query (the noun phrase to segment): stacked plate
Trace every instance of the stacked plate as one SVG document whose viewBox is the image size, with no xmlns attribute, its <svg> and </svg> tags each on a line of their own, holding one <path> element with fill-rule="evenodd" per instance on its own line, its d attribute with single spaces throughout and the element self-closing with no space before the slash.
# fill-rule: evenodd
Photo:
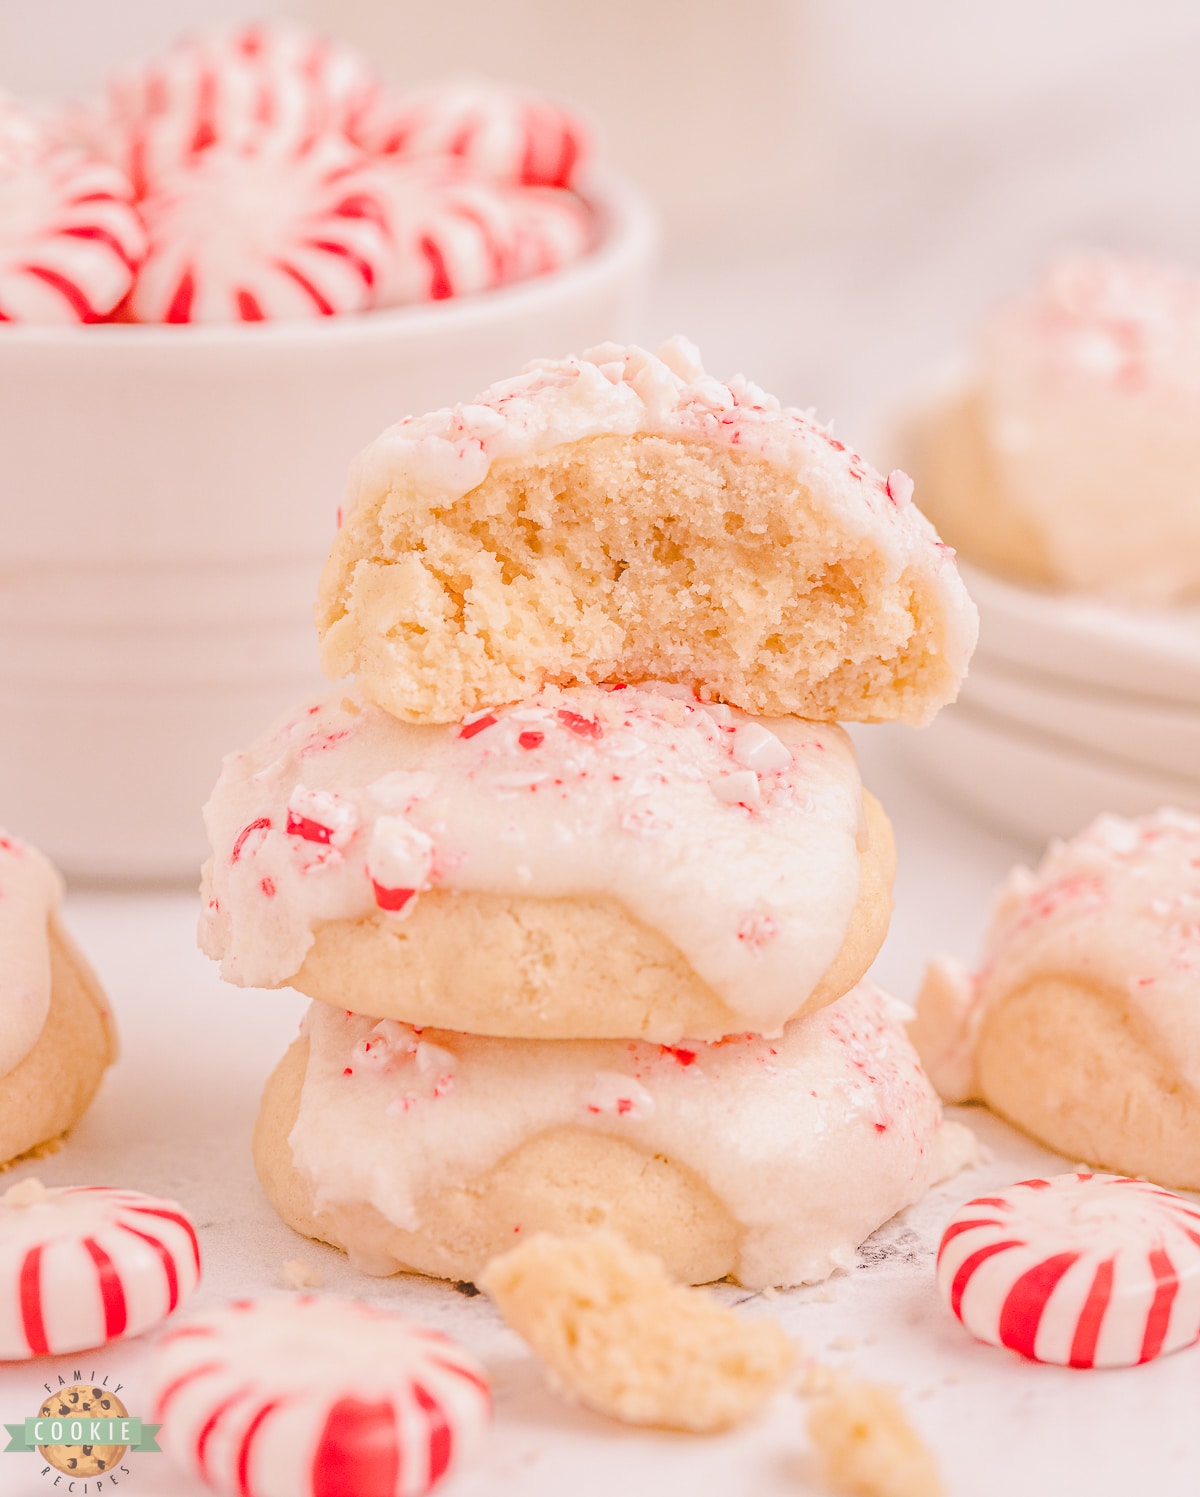
<svg viewBox="0 0 1200 1497">
<path fill-rule="evenodd" d="M 962 573 L 981 613 L 980 644 L 958 704 L 921 733 L 904 735 L 910 754 L 947 792 L 1005 831 L 1036 841 L 1073 834 L 1104 810 L 1134 816 L 1168 804 L 1200 812 L 1200 609 L 1137 610 L 1092 599 L 1017 586 L 965 565 Z"/>
</svg>

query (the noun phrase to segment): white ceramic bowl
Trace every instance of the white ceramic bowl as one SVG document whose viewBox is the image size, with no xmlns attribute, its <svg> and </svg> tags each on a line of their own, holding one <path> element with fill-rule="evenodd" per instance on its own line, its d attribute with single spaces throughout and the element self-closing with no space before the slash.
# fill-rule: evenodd
<svg viewBox="0 0 1200 1497">
<path fill-rule="evenodd" d="M 1170 804 L 1200 814 L 1200 780 L 1154 773 L 1107 756 L 1080 749 L 1052 736 L 1027 730 L 961 703 L 944 712 L 930 727 L 897 738 L 910 760 L 944 792 L 999 829 L 1039 845 L 1052 837 L 1070 837 L 1103 811 L 1134 817 Z"/>
<path fill-rule="evenodd" d="M 1200 609 L 1137 609 L 1064 593 L 1017 585 L 964 563 L 962 575 L 980 611 L 980 649 L 1019 668 L 1110 692 L 1200 707 Z"/>
<path fill-rule="evenodd" d="M 205 852 L 199 812 L 226 752 L 243 744 L 304 694 L 321 688 L 311 610 L 348 464 L 362 446 L 398 417 L 466 399 L 530 360 L 634 336 L 655 248 L 654 217 L 634 188 L 613 181 L 593 195 L 601 227 L 598 248 L 572 267 L 483 296 L 318 322 L 243 326 L 3 327 L 0 338 L 0 823 L 38 843 L 72 876 L 103 880 L 191 879 Z"/>
<path fill-rule="evenodd" d="M 974 657 L 959 703 L 1005 721 L 1016 729 L 1045 734 L 1088 753 L 1099 753 L 1138 769 L 1200 782 L 1200 707 L 1109 692 L 1014 667 L 981 651 Z"/>
</svg>

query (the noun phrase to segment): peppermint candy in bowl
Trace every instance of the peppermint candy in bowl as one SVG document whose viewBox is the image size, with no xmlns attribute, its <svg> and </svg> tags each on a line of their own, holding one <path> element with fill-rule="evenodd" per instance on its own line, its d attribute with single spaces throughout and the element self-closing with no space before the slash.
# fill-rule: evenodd
<svg viewBox="0 0 1200 1497">
<path fill-rule="evenodd" d="M 577 186 L 591 155 L 590 131 L 578 117 L 555 102 L 479 81 L 463 81 L 409 97 L 377 96 L 357 128 L 357 137 L 372 151 L 404 157 L 454 157 L 477 168 L 481 174 L 499 181 L 554 187 Z"/>
<path fill-rule="evenodd" d="M 163 1423 L 162 1449 L 183 1469 L 216 1492 L 244 1497 L 420 1497 L 456 1468 L 478 1442 L 491 1416 L 491 1398 L 485 1374 L 475 1359 L 441 1333 L 364 1303 L 326 1295 L 233 1302 L 193 1319 L 165 1335 L 151 1371 L 153 1418 Z"/>
<path fill-rule="evenodd" d="M 134 206 L 131 184 L 114 166 L 53 142 L 32 119 L 0 100 L 0 322 L 89 323 L 109 317 L 128 295 L 146 248 L 145 231 Z"/>
<path fill-rule="evenodd" d="M 1200 1340 L 1200 1208 L 1182 1197 L 1139 1179 L 1081 1172 L 1022 1182 L 964 1204 L 943 1232 L 937 1260 L 938 1284 L 953 1313 L 978 1340 L 1011 1349 L 1037 1362 L 1080 1368 L 1133 1367 Z"/>
<path fill-rule="evenodd" d="M 195 1288 L 200 1278 L 200 1253 L 194 1225 L 178 1203 L 131 1191 L 101 1187 L 46 1188 L 29 1178 L 0 1195 L 0 1360 L 20 1360 L 97 1348 L 113 1340 L 146 1332 L 170 1315 Z"/>
<path fill-rule="evenodd" d="M 259 145 L 220 143 L 164 174 L 140 206 L 148 233 L 148 251 L 129 304 L 135 321 L 168 323 L 285 320 L 361 312 L 371 305 L 391 248 L 380 199 L 360 154 L 337 135 L 291 143 L 284 136 Z"/>
</svg>

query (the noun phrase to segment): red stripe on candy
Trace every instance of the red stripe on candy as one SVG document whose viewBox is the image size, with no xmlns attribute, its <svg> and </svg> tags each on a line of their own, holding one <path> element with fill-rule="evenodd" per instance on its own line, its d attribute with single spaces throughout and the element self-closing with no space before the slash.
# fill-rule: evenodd
<svg viewBox="0 0 1200 1497">
<path fill-rule="evenodd" d="M 115 235 L 98 225 L 64 227 L 57 232 L 65 236 L 103 244 L 111 250 L 131 272 L 135 267 L 135 263 Z"/>
<path fill-rule="evenodd" d="M 1070 1351 L 1069 1365 L 1078 1368 L 1093 1368 L 1099 1336 L 1112 1293 L 1115 1258 L 1108 1258 L 1098 1265 L 1093 1281 L 1079 1316 Z"/>
<path fill-rule="evenodd" d="M 450 298 L 453 294 L 453 288 L 450 281 L 445 261 L 440 249 L 431 237 L 423 236 L 419 242 L 419 247 L 429 266 L 430 272 L 430 298 L 436 300 Z"/>
<path fill-rule="evenodd" d="M 1023 1246 L 1023 1242 L 1013 1239 L 987 1245 L 969 1256 L 959 1267 L 952 1281 L 950 1303 L 952 1311 L 961 1320 L 961 1305 L 964 1293 L 968 1283 L 975 1271 L 983 1262 L 999 1253 L 1015 1247 Z"/>
<path fill-rule="evenodd" d="M 490 1403 L 490 1388 L 485 1379 L 469 1369 L 459 1364 L 437 1357 L 430 1357 L 431 1362 L 438 1367 L 461 1378 L 483 1393 Z"/>
<path fill-rule="evenodd" d="M 82 1240 L 82 1245 L 95 1266 L 105 1319 L 105 1340 L 116 1339 L 124 1333 L 128 1323 L 127 1303 L 121 1279 L 111 1258 L 93 1237 Z"/>
<path fill-rule="evenodd" d="M 44 1245 L 38 1244 L 28 1251 L 22 1263 L 19 1280 L 20 1302 L 24 1333 L 31 1352 L 35 1355 L 48 1355 L 49 1349 L 44 1322 L 41 1298 L 41 1264 Z"/>
<path fill-rule="evenodd" d="M 243 288 L 237 288 L 235 295 L 240 320 L 244 322 L 257 322 L 266 320 L 264 311 L 257 299 L 251 291 Z"/>
<path fill-rule="evenodd" d="M 172 297 L 163 320 L 170 324 L 182 324 L 190 321 L 195 289 L 195 283 L 193 273 L 190 267 L 183 274 Z"/>
<path fill-rule="evenodd" d="M 1147 1319 L 1147 1324 L 1138 1362 L 1146 1362 L 1159 1354 L 1168 1329 L 1171 1311 L 1179 1286 L 1173 1262 L 1168 1254 L 1161 1248 L 1153 1248 L 1149 1254 L 1149 1262 L 1154 1274 L 1157 1287 Z"/>
<path fill-rule="evenodd" d="M 1033 1360 L 1034 1349 L 1042 1317 L 1051 1294 L 1066 1273 L 1081 1256 L 1079 1252 L 1067 1252 L 1052 1256 L 1035 1265 L 1017 1279 L 1010 1288 L 1002 1306 L 999 1319 L 999 1337 L 1001 1344 Z"/>
<path fill-rule="evenodd" d="M 185 1231 L 190 1243 L 197 1273 L 201 1272 L 201 1258 L 199 1245 L 195 1229 L 186 1216 L 166 1208 L 137 1205 L 128 1205 L 126 1209 L 142 1215 L 147 1215 L 169 1221 L 179 1226 Z"/>
<path fill-rule="evenodd" d="M 314 820 L 289 811 L 286 826 L 287 835 L 297 836 L 308 841 L 325 844 L 329 843 L 333 832 L 332 828 Z"/>
<path fill-rule="evenodd" d="M 164 1387 L 158 1395 L 155 1408 L 155 1417 L 161 1417 L 179 1392 L 202 1377 L 215 1373 L 222 1373 L 225 1369 L 225 1363 L 217 1361 L 211 1361 L 187 1370 Z"/>
<path fill-rule="evenodd" d="M 333 240 L 313 240 L 306 241 L 308 246 L 329 254 L 344 258 L 351 264 L 368 287 L 373 287 L 375 280 L 374 268 L 360 256 L 354 253 L 348 246 Z"/>
<path fill-rule="evenodd" d="M 316 286 L 294 266 L 284 261 L 277 261 L 276 265 L 279 270 L 290 278 L 306 293 L 323 316 L 333 316 L 335 310 Z"/>
<path fill-rule="evenodd" d="M 355 1497 L 392 1497 L 400 1487 L 401 1469 L 401 1448 L 394 1410 L 388 1401 L 370 1403 L 353 1398 L 342 1398 L 330 1408 L 314 1454 L 311 1476 L 312 1497 L 343 1497 L 352 1492 Z"/>
<path fill-rule="evenodd" d="M 178 1275 L 172 1254 L 162 1241 L 125 1223 L 117 1223 L 119 1229 L 140 1240 L 151 1248 L 158 1256 L 163 1267 L 167 1288 L 167 1312 L 172 1313 L 179 1303 L 179 1292 Z"/>
<path fill-rule="evenodd" d="M 90 323 L 100 320 L 100 314 L 91 304 L 80 287 L 56 271 L 44 266 L 27 265 L 22 268 L 29 274 L 39 279 L 57 291 L 68 303 L 80 321 Z"/>
<path fill-rule="evenodd" d="M 439 1404 L 422 1385 L 414 1381 L 412 1387 L 414 1399 L 426 1415 L 429 1428 L 429 1468 L 428 1481 L 431 1486 L 445 1474 L 453 1455 L 452 1431 Z"/>
<path fill-rule="evenodd" d="M 243 1435 L 238 1452 L 237 1465 L 238 1497 L 253 1497 L 252 1489 L 249 1479 L 250 1462 L 254 1443 L 263 1424 L 283 1403 L 284 1399 L 275 1399 L 263 1404 L 256 1412 Z"/>
<path fill-rule="evenodd" d="M 195 1452 L 197 1468 L 201 1477 L 207 1484 L 209 1475 L 207 1463 L 207 1455 L 209 1443 L 220 1423 L 233 1406 L 246 1397 L 251 1392 L 251 1385 L 244 1385 L 219 1403 L 210 1413 L 197 1434 Z"/>
<path fill-rule="evenodd" d="M 936 1260 L 938 1265 L 948 1245 L 958 1236 L 967 1231 L 982 1227 L 999 1227 L 1003 1224 L 996 1220 L 984 1219 L 971 1219 L 958 1222 L 954 1222 L 946 1228 L 939 1246 Z"/>
</svg>

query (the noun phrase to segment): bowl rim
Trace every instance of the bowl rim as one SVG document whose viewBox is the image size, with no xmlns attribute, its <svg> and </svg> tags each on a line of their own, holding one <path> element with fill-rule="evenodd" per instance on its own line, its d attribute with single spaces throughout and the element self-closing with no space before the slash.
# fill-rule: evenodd
<svg viewBox="0 0 1200 1497">
<path fill-rule="evenodd" d="M 318 342 L 331 348 L 343 343 L 376 342 L 400 335 L 483 328 L 521 314 L 527 307 L 545 307 L 577 296 L 653 256 L 660 241 L 658 218 L 647 195 L 627 177 L 607 172 L 591 177 L 582 195 L 596 213 L 602 228 L 600 240 L 586 255 L 562 268 L 488 291 L 437 301 L 320 318 L 252 323 L 9 323 L 0 328 L 0 354 L 13 347 L 105 348 L 135 356 L 140 351 L 159 353 L 163 348 L 209 350 L 240 346 L 266 349 Z"/>
</svg>

